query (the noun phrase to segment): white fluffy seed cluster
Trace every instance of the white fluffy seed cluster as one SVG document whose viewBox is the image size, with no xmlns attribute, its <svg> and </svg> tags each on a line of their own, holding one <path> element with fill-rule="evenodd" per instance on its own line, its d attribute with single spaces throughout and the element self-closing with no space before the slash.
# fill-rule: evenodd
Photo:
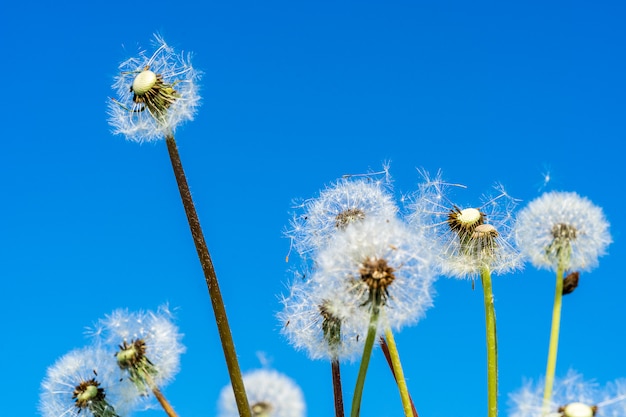
<svg viewBox="0 0 626 417">
<path fill-rule="evenodd" d="M 548 417 L 622 417 L 626 415 L 626 379 L 619 379 L 602 386 L 592 380 L 585 380 L 583 375 L 571 369 L 565 376 L 555 379 L 552 399 L 549 406 Z M 544 379 L 536 381 L 529 381 L 519 390 L 509 395 L 509 417 L 535 417 L 543 414 L 543 401 Z"/>
<path fill-rule="evenodd" d="M 150 56 L 144 51 L 140 51 L 136 57 L 131 57 L 119 65 L 119 74 L 115 78 L 113 85 L 115 93 L 114 99 L 109 101 L 108 108 L 108 120 L 115 134 L 122 134 L 129 140 L 137 142 L 152 141 L 162 139 L 169 134 L 173 134 L 177 127 L 184 122 L 193 120 L 200 102 L 200 97 L 198 91 L 198 81 L 201 75 L 191 64 L 189 54 L 178 53 L 159 36 L 155 35 L 155 50 Z M 158 76 L 165 85 L 171 86 L 176 92 L 176 99 L 168 106 L 164 116 L 151 113 L 149 106 L 133 100 L 135 93 L 142 94 L 147 93 L 157 81 Z"/>
<path fill-rule="evenodd" d="M 163 305 L 156 311 L 130 311 L 126 309 L 117 309 L 97 322 L 94 333 L 97 344 L 116 347 L 125 342 L 130 343 L 137 340 L 145 341 L 146 356 L 158 372 L 152 378 L 159 387 L 163 387 L 172 381 L 174 377 L 178 372 L 180 367 L 180 356 L 186 350 L 182 342 L 182 335 L 174 323 L 172 314 L 167 306 Z"/>
<path fill-rule="evenodd" d="M 410 226 L 401 216 L 385 171 L 384 181 L 374 177 L 354 177 L 342 178 L 320 192 L 318 197 L 307 200 L 297 207 L 301 210 L 293 216 L 290 229 L 286 234 L 301 257 L 307 274 L 304 279 L 298 277 L 290 284 L 289 293 L 282 300 L 284 309 L 277 315 L 282 324 L 282 332 L 294 347 L 306 351 L 312 359 L 353 359 L 361 352 L 370 321 L 373 304 L 380 301 L 380 316 L 377 327 L 381 335 L 385 328 L 399 329 L 404 326 L 415 324 L 432 305 L 433 283 L 436 276 L 435 257 L 423 228 Z M 367 282 L 363 277 L 368 266 L 374 266 L 371 279 Z M 376 302 L 371 298 L 373 293 L 379 294 Z"/>
<path fill-rule="evenodd" d="M 173 322 L 171 314 L 167 306 L 161 306 L 157 311 L 133 312 L 126 310 L 117 310 L 97 322 L 95 327 L 88 332 L 92 338 L 92 344 L 83 348 L 70 351 L 48 369 L 46 378 L 42 381 L 39 408 L 44 417 L 75 416 L 114 417 L 120 415 L 128 415 L 133 409 L 151 407 L 154 400 L 147 392 L 140 391 L 129 377 L 128 370 L 121 369 L 117 362 L 115 355 L 122 343 L 141 339 L 145 341 L 145 354 L 154 371 L 151 382 L 162 388 L 173 379 L 179 368 L 180 356 L 186 349 L 181 342 L 182 336 Z M 81 391 L 80 387 L 85 388 L 84 398 L 86 404 L 77 405 L 76 393 Z M 97 396 L 99 388 L 102 392 Z"/>
<path fill-rule="evenodd" d="M 612 240 L 609 231 L 609 225 L 601 208 L 595 205 L 587 199 L 573 192 L 549 192 L 530 202 L 519 214 L 516 229 L 516 237 L 517 243 L 523 253 L 535 267 L 556 271 L 561 261 L 565 270 L 590 270 L 598 265 L 598 258 L 606 253 L 606 249 Z M 555 231 L 559 227 L 569 230 L 568 236 L 560 241 L 556 240 Z M 557 253 L 557 249 L 562 247 L 561 251 L 566 253 Z"/>
<path fill-rule="evenodd" d="M 299 386 L 291 379 L 285 375 L 274 370 L 260 369 L 243 374 L 243 380 L 249 404 L 253 412 L 253 416 L 263 417 L 267 416 L 276 417 L 304 417 L 307 413 L 303 394 Z M 232 387 L 229 383 L 221 391 L 218 404 L 219 410 L 218 417 L 240 417 L 235 400 Z"/>
<path fill-rule="evenodd" d="M 494 187 L 494 192 L 482 195 L 475 203 L 463 204 L 452 199 L 467 188 L 459 184 L 451 184 L 444 181 L 440 172 L 434 178 L 423 172 L 423 179 L 412 199 L 410 206 L 409 222 L 416 227 L 425 227 L 432 247 L 438 258 L 437 262 L 442 275 L 455 278 L 465 278 L 476 279 L 486 268 L 491 274 L 500 275 L 509 273 L 522 268 L 523 259 L 514 243 L 514 211 L 518 202 L 508 194 L 502 185 L 498 184 Z M 456 220 L 461 225 L 475 225 L 470 228 L 458 230 L 451 229 L 449 220 L 451 213 L 456 213 Z"/>
<path fill-rule="evenodd" d="M 372 293 L 361 274 L 363 265 L 368 260 L 383 259 L 393 272 L 394 279 L 383 289 L 382 328 L 388 326 L 397 330 L 406 325 L 415 324 L 432 304 L 432 284 L 437 275 L 458 278 L 476 278 L 486 271 L 496 276 L 522 269 L 526 259 L 539 267 L 556 267 L 545 250 L 552 243 L 555 224 L 565 223 L 576 229 L 576 238 L 572 240 L 568 267 L 574 269 L 588 269 L 597 264 L 597 260 L 611 240 L 608 231 L 608 225 L 600 209 L 574 193 L 546 193 L 515 215 L 519 201 L 509 195 L 501 184 L 496 185 L 492 193 L 483 195 L 475 203 L 461 204 L 451 197 L 466 190 L 462 185 L 445 182 L 440 173 L 433 177 L 422 171 L 422 180 L 401 211 L 394 197 L 387 170 L 383 180 L 375 177 L 343 177 L 321 191 L 317 197 L 309 199 L 298 205 L 285 234 L 291 240 L 291 247 L 300 255 L 303 265 L 290 285 L 287 295 L 282 297 L 283 310 L 278 314 L 283 333 L 295 348 L 306 351 L 313 359 L 353 359 L 358 352 L 367 330 L 371 304 L 368 297 Z M 333 340 L 329 340 L 329 317 L 341 323 L 341 330 Z"/>
</svg>

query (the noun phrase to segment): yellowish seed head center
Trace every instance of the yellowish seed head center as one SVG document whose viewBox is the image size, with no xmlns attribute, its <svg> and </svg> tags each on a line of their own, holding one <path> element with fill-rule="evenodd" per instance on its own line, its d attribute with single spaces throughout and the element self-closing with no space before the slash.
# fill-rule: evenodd
<svg viewBox="0 0 626 417">
<path fill-rule="evenodd" d="M 464 209 L 460 211 L 460 213 L 457 217 L 457 219 L 461 224 L 466 225 L 471 225 L 476 223 L 481 219 L 481 214 L 479 210 L 474 208 L 467 208 L 469 209 Z"/>
<path fill-rule="evenodd" d="M 86 403 L 89 401 L 95 399 L 98 394 L 98 389 L 96 386 L 92 385 L 87 385 L 89 386 L 86 386 L 83 392 L 76 396 L 76 401 L 80 403 Z"/>
<path fill-rule="evenodd" d="M 594 413 L 593 408 L 583 403 L 577 402 L 573 402 L 575 403 L 571 403 L 564 407 L 563 412 L 564 417 L 593 417 Z"/>
<path fill-rule="evenodd" d="M 153 72 L 149 70 L 144 70 L 136 76 L 133 82 L 132 86 L 132 90 L 136 95 L 141 96 L 145 94 L 153 88 L 157 81 L 157 75 Z"/>
</svg>

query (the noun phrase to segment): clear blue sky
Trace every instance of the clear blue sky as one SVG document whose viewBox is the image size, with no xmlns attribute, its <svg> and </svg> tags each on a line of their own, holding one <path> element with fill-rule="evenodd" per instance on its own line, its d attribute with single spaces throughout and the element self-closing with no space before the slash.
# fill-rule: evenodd
<svg viewBox="0 0 626 417">
<path fill-rule="evenodd" d="M 194 53 L 193 65 L 204 72 L 201 87 L 203 102 L 196 119 L 177 131 L 177 141 L 220 282 L 243 371 L 260 367 L 258 352 L 262 352 L 274 368 L 294 378 L 303 388 L 311 417 L 332 414 L 329 365 L 294 351 L 277 331 L 278 296 L 291 276 L 285 258 L 290 243 L 282 237 L 294 198 L 307 198 L 341 175 L 376 169 L 389 159 L 398 194 L 413 191 L 419 179 L 416 168 L 442 169 L 447 179 L 469 185 L 468 202 L 501 181 L 512 195 L 527 202 L 538 195 L 546 172 L 550 173 L 549 189 L 576 191 L 606 210 L 614 242 L 596 270 L 582 275 L 579 290 L 566 298 L 557 373 L 562 375 L 571 367 L 602 383 L 626 376 L 624 359 L 626 282 L 620 261 L 626 259 L 624 201 L 626 117 L 626 8 L 622 2 L 529 2 L 513 5 L 498 2 L 406 1 L 56 2 L 9 2 L 0 5 L 0 26 L 3 144 L 0 154 L 0 358 L 2 415 L 36 416 L 39 386 L 47 367 L 67 351 L 85 344 L 83 329 L 114 308 L 153 309 L 166 302 L 175 308 L 187 348 L 177 380 L 164 390 L 181 417 L 213 416 L 220 389 L 228 380 L 209 300 L 169 163 L 165 143 L 137 145 L 111 135 L 105 114 L 118 63 L 148 44 L 156 31 L 172 46 Z M 481 290 L 472 291 L 468 281 L 438 280 L 435 306 L 421 323 L 396 335 L 410 389 L 422 417 L 482 416 L 486 410 L 484 316 Z M 501 415 L 505 415 L 508 393 L 544 373 L 553 293 L 553 274 L 527 266 L 524 272 L 494 279 L 499 342 Z M 400 400 L 378 349 L 365 388 L 362 417 L 401 415 Z M 354 365 L 344 369 L 346 395 L 351 393 L 358 368 Z"/>
</svg>

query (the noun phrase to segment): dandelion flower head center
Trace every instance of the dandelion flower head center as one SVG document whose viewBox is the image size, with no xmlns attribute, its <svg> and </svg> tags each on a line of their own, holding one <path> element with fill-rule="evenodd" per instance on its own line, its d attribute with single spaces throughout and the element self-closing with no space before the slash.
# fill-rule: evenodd
<svg viewBox="0 0 626 417">
<path fill-rule="evenodd" d="M 116 354 L 116 358 L 119 366 L 122 369 L 134 368 L 148 360 L 145 356 L 146 350 L 146 344 L 142 339 L 138 339 L 131 342 L 130 344 L 125 341 L 119 346 L 119 350 Z"/>
<path fill-rule="evenodd" d="M 96 380 L 92 378 L 90 380 L 81 382 L 78 386 L 76 386 L 73 392 L 72 398 L 75 400 L 75 404 L 77 408 L 82 409 L 87 408 L 92 402 L 96 401 L 100 401 L 104 400 L 105 396 L 104 391 Z"/>
<path fill-rule="evenodd" d="M 140 97 L 144 95 L 154 87 L 158 80 L 157 75 L 149 69 L 145 69 L 136 76 L 132 84 L 131 91 L 135 93 L 135 97 Z"/>
<path fill-rule="evenodd" d="M 577 235 L 577 231 L 575 227 L 562 223 L 557 223 L 552 228 L 552 234 L 555 240 L 563 240 L 568 241 L 575 240 Z"/>
<path fill-rule="evenodd" d="M 474 230 L 473 237 L 479 239 L 483 239 L 490 240 L 498 236 L 498 231 L 493 225 L 489 224 L 479 224 Z"/>
<path fill-rule="evenodd" d="M 563 417 L 594 417 L 597 410 L 597 406 L 590 406 L 586 404 L 578 402 L 574 402 L 559 408 L 559 412 L 561 412 Z"/>
<path fill-rule="evenodd" d="M 262 401 L 260 401 L 251 405 L 251 412 L 253 417 L 270 417 L 271 415 L 272 407 L 270 403 Z"/>
<path fill-rule="evenodd" d="M 351 223 L 365 219 L 365 212 L 358 208 L 351 208 L 346 210 L 345 210 L 336 215 L 335 220 L 335 225 L 337 229 L 343 230 Z"/>
<path fill-rule="evenodd" d="M 158 120 L 164 119 L 169 107 L 179 98 L 180 94 L 173 88 L 173 84 L 164 83 L 162 76 L 153 72 L 147 67 L 134 78 L 130 90 L 133 94 L 133 102 L 140 104 L 144 104 L 145 107 L 136 111 L 141 112 L 147 109 L 150 114 Z"/>
<path fill-rule="evenodd" d="M 376 305 L 383 305 L 388 295 L 388 288 L 395 279 L 394 270 L 387 262 L 385 259 L 367 258 L 363 263 L 359 270 L 362 281 L 366 284 L 369 289 L 370 297 L 369 301 Z"/>
<path fill-rule="evenodd" d="M 465 236 L 472 233 L 477 226 L 483 224 L 485 220 L 485 215 L 479 209 L 473 208 L 464 209 L 462 210 L 457 207 L 450 210 L 447 221 L 450 229 L 461 236 Z"/>
</svg>

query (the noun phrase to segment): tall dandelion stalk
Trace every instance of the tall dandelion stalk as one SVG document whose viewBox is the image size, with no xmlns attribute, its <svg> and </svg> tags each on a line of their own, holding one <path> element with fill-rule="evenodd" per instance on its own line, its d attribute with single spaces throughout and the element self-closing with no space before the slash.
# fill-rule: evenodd
<svg viewBox="0 0 626 417">
<path fill-rule="evenodd" d="M 489 269 L 485 267 L 481 272 L 481 279 L 483 290 L 485 308 L 486 326 L 487 362 L 488 392 L 488 416 L 497 416 L 498 376 L 497 337 L 496 330 L 496 320 L 491 278 L 491 274 Z"/>
<path fill-rule="evenodd" d="M 549 414 L 549 410 L 553 387 L 556 368 L 558 349 L 562 304 L 564 267 L 562 261 L 559 260 L 556 275 L 556 282 L 550 334 L 549 343 L 544 392 L 543 401 L 543 415 Z"/>
<path fill-rule="evenodd" d="M 351 417 L 358 417 L 360 414 L 360 409 L 362 398 L 365 381 L 374 344 L 376 339 L 379 313 L 379 306 L 372 306 L 371 311 L 370 320 L 364 345 L 355 387 L 351 407 Z"/>
<path fill-rule="evenodd" d="M 206 281 L 232 385 L 241 416 L 250 416 L 250 411 L 230 329 L 222 297 L 213 265 L 205 240 L 183 168 L 173 133 L 179 123 L 193 119 L 199 100 L 196 83 L 198 74 L 191 65 L 187 56 L 177 54 L 160 37 L 156 36 L 157 50 L 149 57 L 142 51 L 137 58 L 132 58 L 120 64 L 120 74 L 116 79 L 114 85 L 118 96 L 109 105 L 109 121 L 116 133 L 125 135 L 129 140 L 140 142 L 160 139 L 165 137 L 168 151 L 191 233 Z"/>
<path fill-rule="evenodd" d="M 400 360 L 399 352 L 396 345 L 392 330 L 388 326 L 385 330 L 385 338 L 380 337 L 384 343 L 380 344 L 386 348 L 385 355 L 391 365 L 391 370 L 399 390 L 400 395 L 404 412 L 406 417 L 418 417 L 415 407 L 410 395 L 402 366 Z"/>
<path fill-rule="evenodd" d="M 556 367 L 563 295 L 572 291 L 571 287 L 564 289 L 564 278 L 565 272 L 574 270 L 578 279 L 578 270 L 590 270 L 598 265 L 598 257 L 604 254 L 607 247 L 612 241 L 608 230 L 609 226 L 601 209 L 593 204 L 587 199 L 570 192 L 549 192 L 530 202 L 519 214 L 515 231 L 518 244 L 525 256 L 529 258 L 534 267 L 556 271 L 556 280 L 552 319 L 544 388 L 542 413 L 545 417 L 550 410 Z"/>
<path fill-rule="evenodd" d="M 496 417 L 498 413 L 498 361 L 496 319 L 492 279 L 492 273 L 502 274 L 521 268 L 521 256 L 512 244 L 512 212 L 517 202 L 507 194 L 501 185 L 495 186 L 497 193 L 494 197 L 488 196 L 484 197 L 484 203 L 477 207 L 462 208 L 448 200 L 446 193 L 450 187 L 465 188 L 456 184 L 449 184 L 442 181 L 439 173 L 436 178 L 431 178 L 424 172 L 425 183 L 420 184 L 415 200 L 411 222 L 419 225 L 430 218 L 433 244 L 438 246 L 442 273 L 452 277 L 474 279 L 479 276 L 482 284 L 485 315 L 487 366 L 487 395 L 488 417 Z"/>
<path fill-rule="evenodd" d="M 487 383 L 488 417 L 496 417 L 498 412 L 498 363 L 496 319 L 491 273 L 491 265 L 495 255 L 499 250 L 498 242 L 500 234 L 493 225 L 485 223 L 486 215 L 478 209 L 472 208 L 462 210 L 457 208 L 450 211 L 448 222 L 450 229 L 459 235 L 460 255 L 466 262 L 474 264 L 476 270 L 480 276 L 482 285 L 485 314 L 487 365 Z"/>
<path fill-rule="evenodd" d="M 397 354 L 397 349 L 395 346 L 395 340 L 393 343 L 393 348 L 394 354 L 390 350 L 390 346 L 387 342 L 384 337 L 380 337 L 379 341 L 385 357 L 387 361 L 396 382 L 400 387 L 401 383 L 406 388 L 406 382 L 404 379 L 403 372 L 401 376 L 400 374 L 400 379 L 405 382 L 399 382 L 399 379 L 397 375 L 397 370 L 402 369 L 399 361 L 399 357 Z M 403 397 L 403 404 L 405 404 L 407 400 L 410 405 L 413 417 L 419 417 L 407 387 L 406 393 L 400 388 L 402 399 Z M 404 397 L 406 395 L 406 400 Z"/>
</svg>

